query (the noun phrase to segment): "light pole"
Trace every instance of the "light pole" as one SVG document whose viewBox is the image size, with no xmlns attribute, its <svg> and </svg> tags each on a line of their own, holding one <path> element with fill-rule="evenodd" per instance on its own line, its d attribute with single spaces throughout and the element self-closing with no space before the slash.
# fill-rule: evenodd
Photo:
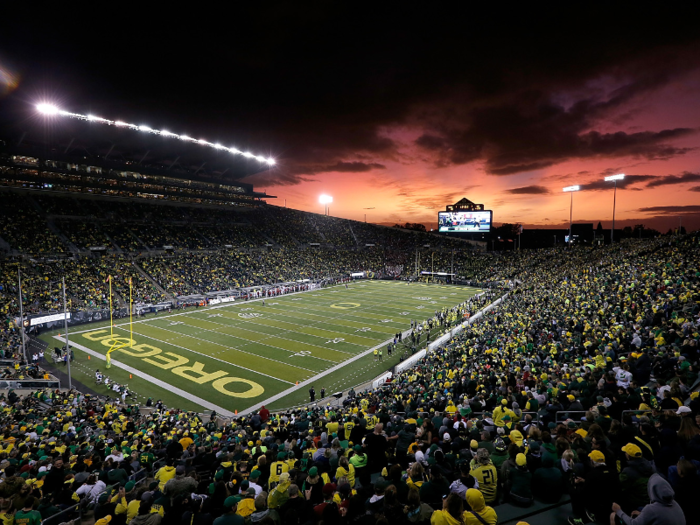
<svg viewBox="0 0 700 525">
<path fill-rule="evenodd" d="M 362 209 L 366 210 L 372 210 L 376 208 L 374 207 L 367 207 Z M 367 221 L 367 215 L 365 212 L 364 216 L 365 220 L 365 224 Z"/>
<path fill-rule="evenodd" d="M 614 175 L 608 176 L 603 179 L 606 181 L 614 181 L 614 193 L 613 210 L 613 214 L 611 234 L 611 244 L 613 244 L 614 240 L 615 219 L 616 197 L 616 189 L 617 181 L 625 179 L 625 174 L 618 174 Z"/>
<path fill-rule="evenodd" d="M 570 223 L 568 241 L 570 245 L 573 239 L 572 238 L 572 221 L 573 199 L 573 193 L 581 190 L 579 185 L 576 185 L 563 188 L 563 192 L 571 192 L 570 207 Z"/>
<path fill-rule="evenodd" d="M 62 278 L 63 302 L 64 324 L 65 333 L 66 349 L 66 357 L 67 361 L 66 363 L 68 375 L 69 386 L 69 390 L 72 390 L 71 369 L 70 371 L 71 361 L 71 351 L 70 347 L 68 330 L 67 319 L 66 290 L 65 292 L 65 277 Z"/>
<path fill-rule="evenodd" d="M 19 328 L 21 336 L 22 344 L 22 353 L 25 363 L 27 363 L 26 351 L 25 332 L 23 309 L 22 287 L 21 284 L 21 272 L 18 264 L 18 277 L 19 295 L 20 315 L 20 319 Z"/>
<path fill-rule="evenodd" d="M 319 198 L 319 203 L 324 205 L 325 209 L 324 208 L 324 213 L 327 217 L 328 213 L 328 204 L 332 203 L 333 201 L 333 197 L 328 195 L 322 194 Z"/>
</svg>

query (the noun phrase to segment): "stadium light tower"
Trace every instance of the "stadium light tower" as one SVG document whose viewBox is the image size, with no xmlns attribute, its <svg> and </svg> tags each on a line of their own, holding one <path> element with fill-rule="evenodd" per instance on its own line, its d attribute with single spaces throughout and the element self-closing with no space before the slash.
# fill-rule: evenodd
<svg viewBox="0 0 700 525">
<path fill-rule="evenodd" d="M 572 221 L 573 199 L 573 193 L 581 190 L 580 185 L 576 185 L 563 188 L 563 192 L 571 192 L 570 215 L 569 240 L 569 243 L 572 243 Z"/>
<path fill-rule="evenodd" d="M 59 114 L 59 108 L 54 105 L 46 103 L 41 103 L 36 106 L 37 110 L 41 113 L 42 113 L 46 115 L 55 115 Z"/>
<path fill-rule="evenodd" d="M 324 205 L 325 209 L 324 212 L 327 217 L 328 214 L 328 205 L 333 202 L 333 197 L 325 194 L 322 194 L 319 198 L 319 203 Z"/>
<path fill-rule="evenodd" d="M 196 139 L 187 135 L 180 135 L 164 130 L 155 129 L 145 125 L 139 125 L 125 122 L 118 120 L 111 120 L 90 114 L 86 115 L 66 111 L 53 104 L 44 102 L 36 104 L 35 108 L 40 113 L 47 116 L 56 116 L 65 117 L 122 128 L 139 131 L 146 133 L 175 139 L 229 152 L 234 155 L 240 155 L 246 158 L 254 159 L 269 166 L 273 166 L 277 163 L 273 157 L 266 157 L 248 152 L 244 152 L 234 147 L 227 147 L 217 143 L 212 143 L 203 139 Z"/>
<path fill-rule="evenodd" d="M 615 218 L 616 196 L 616 191 L 617 181 L 625 179 L 625 174 L 617 174 L 615 175 L 608 176 L 603 179 L 606 181 L 614 181 L 614 193 L 613 210 L 613 214 L 611 234 L 611 245 L 614 241 Z"/>
</svg>

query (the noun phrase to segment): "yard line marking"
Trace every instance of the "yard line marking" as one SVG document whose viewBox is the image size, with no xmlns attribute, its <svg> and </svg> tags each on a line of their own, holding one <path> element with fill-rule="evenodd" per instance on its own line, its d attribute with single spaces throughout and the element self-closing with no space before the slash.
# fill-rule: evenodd
<svg viewBox="0 0 700 525">
<path fill-rule="evenodd" d="M 215 324 L 219 324 L 226 327 L 247 331 L 258 334 L 263 334 L 269 336 L 260 340 L 266 339 L 269 337 L 277 337 L 292 342 L 300 342 L 293 339 L 288 339 L 277 334 L 268 334 L 260 330 L 253 330 L 245 326 L 258 327 L 266 327 L 273 328 L 279 331 L 279 334 L 288 333 L 292 333 L 304 336 L 310 336 L 322 339 L 326 336 L 310 334 L 303 332 L 298 332 L 289 328 L 284 328 L 277 326 L 272 326 L 268 324 L 263 324 L 250 320 L 242 320 L 233 316 L 224 316 L 218 321 L 226 320 L 232 322 L 228 323 L 217 322 L 207 319 L 205 321 Z M 362 345 L 357 343 L 347 342 L 349 344 L 363 348 L 366 348 L 366 345 Z M 312 325 L 322 321 L 314 321 L 305 326 L 313 328 Z M 352 352 L 347 352 L 340 350 L 336 351 L 351 355 L 356 355 Z M 285 316 L 300 321 L 305 319 L 291 316 Z M 304 343 L 321 348 L 326 348 L 310 343 Z M 294 327 L 302 327 L 298 322 Z M 205 320 L 200 317 L 193 317 L 199 320 Z M 294 324 L 287 321 L 279 321 L 289 324 Z M 276 319 L 269 319 L 268 321 L 276 322 Z M 326 329 L 318 328 L 321 331 Z M 245 325 L 242 328 L 241 324 Z"/>
<path fill-rule="evenodd" d="M 296 385 L 248 408 L 239 412 L 239 415 L 244 416 L 254 411 L 256 406 L 269 405 L 275 401 L 284 397 L 298 390 L 307 385 L 313 384 L 323 377 L 336 371 L 370 354 L 375 350 L 389 343 L 392 339 L 388 339 L 375 346 L 359 354 L 352 358 L 326 370 L 312 377 L 300 382 Z M 407 330 L 402 334 L 405 336 L 411 332 Z"/>
<path fill-rule="evenodd" d="M 273 360 L 277 362 L 285 362 L 278 359 L 274 359 L 243 350 L 241 350 L 237 347 L 229 347 L 220 343 L 214 342 L 208 339 L 203 339 L 203 340 L 216 345 L 222 346 L 250 355 L 264 359 Z M 251 344 L 261 344 L 259 345 L 291 353 L 286 357 L 291 357 L 296 351 L 276 346 L 249 340 L 250 341 L 242 346 L 245 346 Z M 221 336 L 228 337 L 237 337 L 231 334 L 227 334 L 219 331 L 196 326 L 188 323 L 184 323 L 185 326 L 202 329 L 198 333 L 204 331 L 214 333 Z M 226 325 L 209 320 L 210 319 L 194 318 L 201 321 L 205 321 L 217 325 L 224 327 L 231 327 L 233 326 Z M 336 360 L 330 360 L 315 356 L 311 356 L 312 358 L 334 363 L 340 362 Z M 294 365 L 290 365 L 312 372 L 316 371 Z M 165 330 L 167 329 L 157 326 L 154 327 Z M 297 342 L 301 344 L 307 344 L 302 342 Z M 182 336 L 189 336 L 183 333 Z M 317 345 L 308 345 L 312 347 Z M 325 350 L 323 347 L 317 347 Z"/>
<path fill-rule="evenodd" d="M 250 340 L 242 346 L 246 346 L 252 344 L 259 344 L 270 348 L 277 349 L 287 352 L 295 352 L 297 351 L 260 342 L 275 337 L 292 343 L 296 343 L 314 347 L 325 351 L 329 350 L 328 348 L 301 341 L 297 341 L 284 338 L 280 336 L 272 334 L 259 340 Z M 243 328 L 238 327 L 232 324 L 226 324 L 203 319 L 196 316 L 194 319 L 206 321 L 224 328 L 234 328 L 259 334 L 262 332 L 257 332 Z M 236 338 L 246 340 L 237 336 L 216 330 L 202 329 L 213 332 L 223 336 Z M 313 359 L 335 363 L 340 362 L 337 360 L 327 359 L 312 355 Z M 356 355 L 353 353 L 346 352 L 339 350 L 331 349 L 333 352 L 337 352 L 349 355 Z M 187 326 L 193 326 L 192 324 L 183 323 Z M 288 330 L 279 329 L 286 333 Z M 256 356 L 259 354 L 251 354 Z"/>
</svg>

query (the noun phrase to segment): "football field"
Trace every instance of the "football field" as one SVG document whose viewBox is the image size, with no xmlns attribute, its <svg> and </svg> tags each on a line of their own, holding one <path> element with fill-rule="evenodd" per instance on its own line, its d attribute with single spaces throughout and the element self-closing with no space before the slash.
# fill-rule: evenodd
<svg viewBox="0 0 700 525">
<path fill-rule="evenodd" d="M 347 289 L 342 285 L 266 299 L 264 306 L 261 300 L 243 301 L 204 308 L 192 308 L 171 313 L 149 314 L 147 318 L 115 321 L 113 328 L 107 323 L 77 326 L 70 331 L 70 342 L 76 353 L 71 369 L 74 378 L 105 396 L 111 392 L 103 385 L 95 385 L 95 370 L 99 369 L 112 380 L 129 386 L 140 402 L 161 399 L 167 406 L 193 410 L 208 409 L 226 415 L 265 404 L 270 408 L 284 408 L 309 401 L 309 386 L 314 386 L 318 398 L 323 387 L 328 395 L 373 379 L 400 361 L 396 354 L 390 358 L 384 348 L 382 362 L 374 361 L 373 348 L 387 342 L 398 332 L 409 329 L 411 320 L 422 322 L 444 307 L 451 307 L 481 292 L 475 288 L 451 285 L 422 284 L 393 281 L 360 281 L 351 283 Z M 52 347 L 62 345 L 63 337 L 58 330 L 40 336 Z M 111 353 L 111 367 L 106 370 L 105 353 L 116 344 L 125 346 Z M 439 335 L 436 329 L 431 341 Z"/>
</svg>

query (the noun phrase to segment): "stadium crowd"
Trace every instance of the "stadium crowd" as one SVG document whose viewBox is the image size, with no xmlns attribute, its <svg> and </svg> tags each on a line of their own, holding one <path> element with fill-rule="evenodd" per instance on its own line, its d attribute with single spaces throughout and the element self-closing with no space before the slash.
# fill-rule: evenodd
<svg viewBox="0 0 700 525">
<path fill-rule="evenodd" d="M 699 522 L 693 499 L 700 490 L 700 401 L 696 387 L 700 354 L 700 235 L 634 241 L 607 247 L 535 252 L 506 258 L 483 279 L 518 277 L 505 300 L 448 342 L 376 390 L 349 392 L 340 405 L 321 401 L 278 414 L 263 407 L 249 415 L 228 420 L 182 412 L 150 401 L 143 407 L 85 397 L 78 393 L 41 391 L 22 397 L 13 392 L 1 398 L 0 511 L 5 521 L 34 525 L 75 505 L 91 510 L 98 525 L 195 525 L 297 525 L 334 522 L 349 525 L 430 523 L 434 525 L 494 525 L 504 505 L 526 509 L 538 502 L 556 504 L 569 497 L 573 511 L 569 523 L 683 524 Z M 481 299 L 435 315 L 455 322 L 472 313 Z M 270 274 L 277 278 L 307 260 L 287 259 Z"/>
</svg>

